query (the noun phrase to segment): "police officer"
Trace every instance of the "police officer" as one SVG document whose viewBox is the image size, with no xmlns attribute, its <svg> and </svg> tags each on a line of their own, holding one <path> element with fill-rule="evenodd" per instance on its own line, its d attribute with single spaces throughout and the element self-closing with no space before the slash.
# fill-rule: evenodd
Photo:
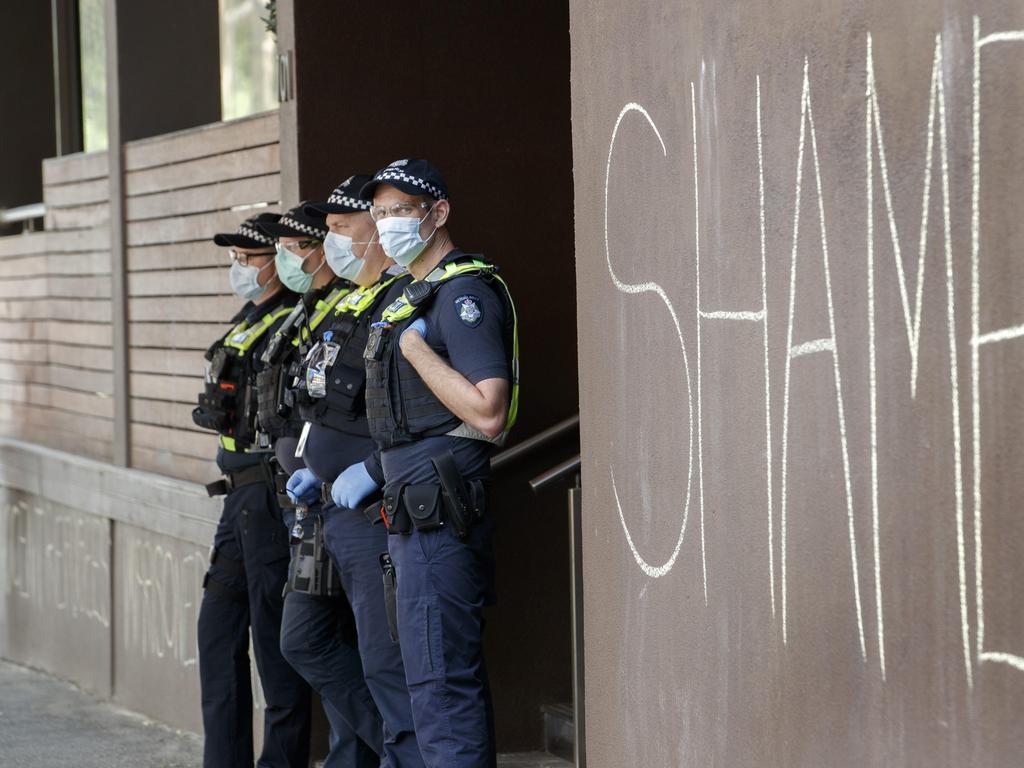
<svg viewBox="0 0 1024 768">
<path fill-rule="evenodd" d="M 368 768 L 379 766 L 383 739 L 382 718 L 368 689 L 355 639 L 355 623 L 336 569 L 324 545 L 321 501 L 318 494 L 285 516 L 293 543 L 281 625 L 281 651 L 287 661 L 320 693 L 330 727 L 330 748 L 324 768 Z M 352 291 L 354 284 L 337 276 L 326 262 L 325 241 L 330 237 L 324 214 L 301 205 L 286 212 L 278 221 L 260 225 L 263 233 L 277 240 L 276 271 L 287 288 L 302 294 L 307 316 L 300 309 L 277 333 L 290 335 L 289 339 L 275 337 L 270 351 L 282 342 L 292 354 L 282 358 L 279 366 L 266 374 L 275 394 L 280 390 L 274 374 L 286 376 L 285 387 L 294 377 L 302 357 L 339 306 Z M 286 435 L 276 442 L 276 459 L 287 475 L 305 468 L 304 438 L 296 439 L 289 434 L 292 422 L 302 426 L 301 411 L 291 392 L 280 388 L 282 402 L 274 402 L 275 414 L 260 413 L 261 421 L 278 422 L 273 415 L 287 415 Z"/>
<path fill-rule="evenodd" d="M 255 380 L 263 345 L 296 302 L 297 296 L 283 287 L 274 267 L 274 242 L 257 227 L 278 217 L 268 213 L 244 221 L 235 233 L 215 235 L 214 243 L 231 249 L 230 286 L 246 303 L 232 320 L 233 328 L 207 350 L 207 383 L 192 417 L 197 425 L 220 433 L 217 461 L 224 478 L 206 487 L 211 495 L 225 494 L 224 509 L 215 534 L 210 566 L 205 578 L 197 631 L 204 731 L 204 767 L 212 768 L 252 767 L 254 758 L 249 650 L 250 634 L 266 703 L 264 718 L 264 747 L 257 765 L 278 768 L 307 766 L 309 749 L 311 692 L 307 684 L 282 658 L 278 644 L 282 607 L 281 593 L 287 571 L 288 541 L 270 481 L 270 438 L 257 432 Z"/>
<path fill-rule="evenodd" d="M 406 158 L 380 170 L 362 193 L 372 197 L 371 213 L 384 251 L 415 278 L 373 328 L 364 354 L 367 370 L 367 409 L 370 432 L 380 446 L 390 553 L 397 575 L 397 624 L 417 735 L 426 766 L 434 768 L 495 766 L 492 710 L 482 644 L 482 608 L 494 600 L 492 526 L 486 495 L 490 455 L 514 422 L 518 403 L 518 344 L 514 305 L 493 263 L 455 248 L 447 227 L 451 208 L 442 174 L 424 160 Z"/>
<path fill-rule="evenodd" d="M 385 605 L 381 558 L 387 551 L 387 531 L 379 512 L 379 481 L 371 476 L 364 463 L 374 452 L 365 416 L 365 369 L 363 354 L 371 323 L 378 320 L 383 309 L 397 298 L 408 279 L 404 269 L 394 267 L 376 241 L 369 201 L 357 195 L 370 176 L 352 176 L 340 184 L 326 202 L 306 207 L 307 213 L 325 215 L 329 231 L 324 245 L 329 266 L 339 276 L 352 280 L 356 287 L 315 331 L 317 339 L 300 370 L 295 397 L 307 426 L 302 455 L 307 467 L 294 473 L 288 484 L 289 492 L 300 501 L 323 498 L 324 535 L 356 619 L 358 642 L 365 679 L 384 719 L 383 757 L 392 768 L 417 768 L 424 765 L 416 739 L 401 650 L 391 632 Z M 281 647 L 293 665 L 300 654 L 304 663 L 297 667 L 317 690 L 344 689 L 346 670 L 334 660 L 331 638 L 300 638 L 284 623 Z"/>
</svg>

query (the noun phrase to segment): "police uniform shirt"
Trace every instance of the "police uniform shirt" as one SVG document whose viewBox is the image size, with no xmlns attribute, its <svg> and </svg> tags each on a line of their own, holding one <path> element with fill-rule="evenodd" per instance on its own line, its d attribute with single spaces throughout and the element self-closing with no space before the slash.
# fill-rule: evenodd
<svg viewBox="0 0 1024 768">
<path fill-rule="evenodd" d="M 447 363 L 474 385 L 486 379 L 499 378 L 510 380 L 510 353 L 506 340 L 511 338 L 511 319 L 508 315 L 505 304 L 488 282 L 478 275 L 466 275 L 453 278 L 441 284 L 432 302 L 422 316 L 426 324 L 426 342 L 437 353 L 447 353 Z M 479 479 L 488 476 L 490 458 L 496 446 L 492 443 L 469 438 L 441 435 L 390 448 L 380 453 L 381 468 L 388 484 L 436 482 L 436 473 L 429 458 L 450 449 L 460 472 L 465 479 Z M 379 480 L 381 470 L 373 467 L 372 459 L 366 463 L 370 474 Z M 442 263 L 460 255 L 453 251 Z M 394 354 L 402 355 L 400 347 Z"/>
<path fill-rule="evenodd" d="M 299 300 L 299 296 L 292 291 L 282 288 L 266 301 L 258 305 L 249 302 L 230 320 L 234 325 L 244 320 L 251 325 L 260 322 L 264 316 L 273 312 L 284 306 L 294 306 Z M 249 453 L 242 451 L 229 451 L 219 445 L 216 459 L 219 469 L 223 472 L 236 472 L 259 463 L 262 453 Z M 252 373 L 258 372 L 263 366 L 259 359 L 267 343 L 277 329 L 285 321 L 283 316 L 277 320 L 257 341 L 246 353 L 247 360 L 246 367 Z"/>
<path fill-rule="evenodd" d="M 304 462 L 322 482 L 333 482 L 342 471 L 353 464 L 364 460 L 374 452 L 376 447 L 371 437 L 345 433 L 317 423 L 311 423 L 309 429 L 303 455 Z M 407 278 L 397 280 L 387 288 L 373 315 L 367 319 L 369 323 L 379 321 L 383 311 L 400 296 L 408 282 Z M 381 277 L 382 281 L 405 272 L 404 268 L 392 267 Z M 366 415 L 365 408 L 356 421 L 359 431 L 366 432 Z M 322 327 L 326 329 L 330 324 L 325 322 Z M 382 485 L 382 478 L 377 480 Z"/>
</svg>

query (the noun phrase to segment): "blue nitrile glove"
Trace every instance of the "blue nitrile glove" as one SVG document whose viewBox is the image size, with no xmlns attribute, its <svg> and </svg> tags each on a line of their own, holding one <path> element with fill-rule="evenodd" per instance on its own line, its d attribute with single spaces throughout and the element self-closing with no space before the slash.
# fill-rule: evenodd
<svg viewBox="0 0 1024 768">
<path fill-rule="evenodd" d="M 302 468 L 295 471 L 290 477 L 286 485 L 286 490 L 289 497 L 293 502 L 309 504 L 317 500 L 321 483 L 314 473 L 309 468 Z"/>
<path fill-rule="evenodd" d="M 373 492 L 378 489 L 378 484 L 368 473 L 361 461 L 348 467 L 339 474 L 333 485 L 331 495 L 334 502 L 338 507 L 353 509 Z"/>
<path fill-rule="evenodd" d="M 425 320 L 421 317 L 412 322 L 401 334 L 400 338 L 411 331 L 415 331 L 419 333 L 422 338 L 426 341 L 427 333 L 427 328 Z"/>
</svg>

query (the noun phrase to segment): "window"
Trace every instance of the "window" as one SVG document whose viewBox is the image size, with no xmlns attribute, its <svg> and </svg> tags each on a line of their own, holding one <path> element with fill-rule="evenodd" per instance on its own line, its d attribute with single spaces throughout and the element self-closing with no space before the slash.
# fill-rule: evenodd
<svg viewBox="0 0 1024 768">
<path fill-rule="evenodd" d="M 265 0 L 220 0 L 220 48 L 222 119 L 230 120 L 277 107 L 276 82 L 276 43 L 264 20 L 272 15 L 272 11 Z"/>
<path fill-rule="evenodd" d="M 79 27 L 83 143 L 85 152 L 104 151 L 108 144 L 107 121 L 105 20 L 105 0 L 79 0 Z"/>
</svg>

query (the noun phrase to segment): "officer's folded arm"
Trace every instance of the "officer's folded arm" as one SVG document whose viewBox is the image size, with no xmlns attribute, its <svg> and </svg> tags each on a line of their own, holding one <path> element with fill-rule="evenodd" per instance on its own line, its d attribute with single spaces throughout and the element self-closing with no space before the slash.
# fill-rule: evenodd
<svg viewBox="0 0 1024 768">
<path fill-rule="evenodd" d="M 503 378 L 487 378 L 474 385 L 450 366 L 430 348 L 419 333 L 404 333 L 400 340 L 401 350 L 407 361 L 413 366 L 430 389 L 452 413 L 490 438 L 498 437 L 505 428 L 509 397 L 509 382 Z"/>
</svg>

